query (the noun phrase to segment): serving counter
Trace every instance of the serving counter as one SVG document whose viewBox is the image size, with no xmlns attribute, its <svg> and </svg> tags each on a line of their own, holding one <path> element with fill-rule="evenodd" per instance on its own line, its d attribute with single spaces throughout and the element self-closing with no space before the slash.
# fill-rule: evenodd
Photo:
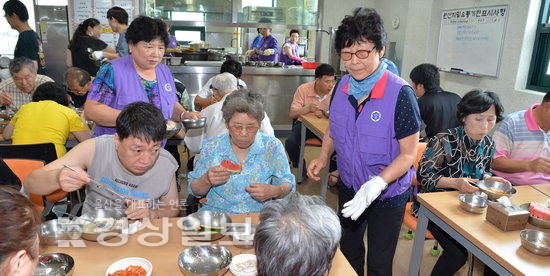
<svg viewBox="0 0 550 276">
<path fill-rule="evenodd" d="M 243 66 L 243 72 L 241 78 L 247 85 L 249 89 L 256 91 L 263 95 L 266 105 L 266 111 L 275 130 L 291 130 L 292 121 L 289 116 L 290 105 L 297 87 L 306 82 L 314 81 L 314 70 L 307 70 L 300 67 L 287 68 L 275 67 L 253 67 Z M 171 71 L 178 80 L 185 84 L 190 95 L 196 95 L 205 83 L 212 77 L 219 73 L 221 67 L 217 66 L 170 66 Z"/>
</svg>

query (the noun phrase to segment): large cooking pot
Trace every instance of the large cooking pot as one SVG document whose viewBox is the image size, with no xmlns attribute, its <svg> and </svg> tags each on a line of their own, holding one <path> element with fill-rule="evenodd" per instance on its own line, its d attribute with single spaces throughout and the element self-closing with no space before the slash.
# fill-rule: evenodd
<svg viewBox="0 0 550 276">
<path fill-rule="evenodd" d="M 186 61 L 207 61 L 208 59 L 208 52 L 186 52 L 181 54 L 182 59 L 182 63 Z"/>
<path fill-rule="evenodd" d="M 209 43 L 208 43 L 204 41 L 194 41 L 196 42 L 192 42 L 189 44 L 191 49 L 194 51 L 200 51 L 201 49 L 205 49 L 209 48 Z"/>
</svg>

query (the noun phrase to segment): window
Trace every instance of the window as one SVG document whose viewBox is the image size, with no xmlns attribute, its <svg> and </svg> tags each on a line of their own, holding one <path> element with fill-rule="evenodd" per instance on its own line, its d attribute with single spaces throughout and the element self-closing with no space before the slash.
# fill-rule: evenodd
<svg viewBox="0 0 550 276">
<path fill-rule="evenodd" d="M 549 14 L 550 6 L 550 0 L 542 0 L 541 6 L 535 41 L 529 74 L 527 88 L 539 91 L 546 92 L 550 90 L 550 12 Z"/>
</svg>

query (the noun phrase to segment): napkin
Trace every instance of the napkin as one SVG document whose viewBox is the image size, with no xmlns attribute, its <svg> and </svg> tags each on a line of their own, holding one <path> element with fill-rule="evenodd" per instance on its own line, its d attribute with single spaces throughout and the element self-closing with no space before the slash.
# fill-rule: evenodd
<svg viewBox="0 0 550 276">
<path fill-rule="evenodd" d="M 128 228 L 125 228 L 121 230 L 122 234 L 128 236 L 134 234 L 138 231 L 142 224 L 141 221 L 136 221 L 128 225 Z"/>
<path fill-rule="evenodd" d="M 506 207 L 512 207 L 512 204 L 509 198 L 505 196 L 503 196 L 499 198 L 498 197 L 497 201 L 502 204 Z"/>
</svg>

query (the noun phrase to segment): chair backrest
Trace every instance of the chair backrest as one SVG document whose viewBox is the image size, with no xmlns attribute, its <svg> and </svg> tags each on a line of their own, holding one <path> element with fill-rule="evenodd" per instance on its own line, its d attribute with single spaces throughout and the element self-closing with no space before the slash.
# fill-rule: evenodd
<svg viewBox="0 0 550 276">
<path fill-rule="evenodd" d="M 413 165 L 416 171 L 418 171 L 419 165 L 420 162 L 427 145 L 427 143 L 425 142 L 420 142 L 418 146 L 416 159 L 414 164 Z M 421 184 L 417 181 L 416 174 L 415 174 L 412 180 L 411 184 L 414 185 L 419 185 Z"/>
<path fill-rule="evenodd" d="M 8 166 L 21 181 L 23 183 L 30 173 L 35 170 L 44 167 L 45 163 L 41 160 L 27 159 L 4 159 L 4 161 Z M 44 207 L 44 199 L 51 202 L 56 202 L 66 197 L 67 197 L 68 193 L 62 190 L 58 190 L 44 197 L 39 195 L 33 194 L 29 195 L 30 200 L 42 211 Z"/>
<path fill-rule="evenodd" d="M 41 144 L 36 144 L 14 145 L 0 145 L 0 157 L 7 159 L 26 159 L 43 160 L 46 164 L 51 162 L 57 159 L 57 155 L 54 143 L 43 143 Z"/>
</svg>

